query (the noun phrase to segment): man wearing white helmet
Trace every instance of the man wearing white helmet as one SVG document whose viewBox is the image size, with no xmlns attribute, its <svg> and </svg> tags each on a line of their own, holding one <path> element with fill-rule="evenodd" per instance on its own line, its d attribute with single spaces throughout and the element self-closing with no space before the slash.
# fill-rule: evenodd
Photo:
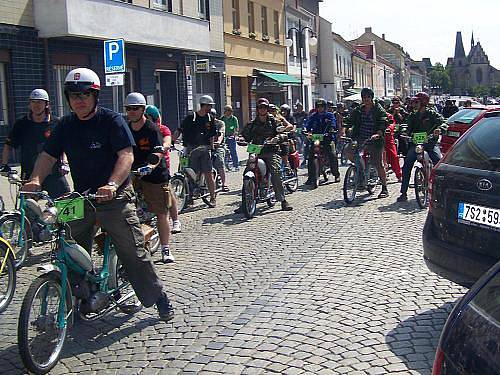
<svg viewBox="0 0 500 375">
<path fill-rule="evenodd" d="M 208 95 L 202 95 L 199 101 L 200 108 L 197 112 L 193 112 L 186 117 L 174 134 L 174 140 L 178 138 L 181 133 L 184 145 L 190 154 L 189 159 L 190 166 L 196 171 L 204 174 L 208 189 L 211 195 L 210 202 L 210 207 L 215 207 L 216 203 L 215 183 L 212 172 L 212 164 L 211 151 L 214 150 L 214 143 L 217 132 L 215 118 L 209 113 L 215 104 L 212 97 Z"/>
<path fill-rule="evenodd" d="M 57 118 L 51 118 L 49 94 L 43 89 L 34 89 L 29 96 L 29 112 L 23 117 L 15 122 L 13 127 L 6 140 L 2 154 L 2 167 L 0 171 L 6 174 L 12 171 L 8 165 L 11 149 L 21 148 L 21 177 L 25 180 L 29 178 L 33 170 L 37 158 L 55 127 L 57 123 Z M 68 172 L 67 164 L 62 157 L 64 155 L 59 155 L 57 164 L 53 169 L 44 182 L 42 189 L 47 191 L 52 198 L 56 198 L 69 191 L 69 186 L 64 175 Z"/>
<path fill-rule="evenodd" d="M 170 205 L 169 174 L 163 153 L 156 150 L 163 147 L 163 140 L 158 126 L 145 117 L 146 102 L 145 97 L 140 93 L 134 92 L 127 95 L 125 102 L 125 108 L 129 122 L 129 126 L 135 141 L 133 170 L 141 170 L 141 177 L 134 180 L 134 186 L 141 190 L 147 205 L 149 211 L 156 214 L 158 231 L 162 248 L 162 262 L 167 263 L 174 262 L 174 258 L 170 250 L 169 244 L 170 240 L 170 226 L 168 215 Z M 148 161 L 148 157 L 153 153 L 158 156 L 160 162 L 152 164 Z"/>
<path fill-rule="evenodd" d="M 70 223 L 70 233 L 74 240 L 90 253 L 96 220 L 110 236 L 116 248 L 117 254 L 138 297 L 144 306 L 148 307 L 156 303 L 161 319 L 167 321 L 173 318 L 173 309 L 144 246 L 144 239 L 133 201 L 134 195 L 129 176 L 134 157 L 133 152 L 134 140 L 127 124 L 121 115 L 112 111 L 98 106 L 98 98 L 100 90 L 100 80 L 96 73 L 86 68 L 78 68 L 69 72 L 64 82 L 64 94 L 73 113 L 62 118 L 46 144 L 36 163 L 30 182 L 23 186 L 25 191 L 38 191 L 60 154 L 66 153 L 71 170 L 75 191 L 96 193 L 99 197 L 93 208 L 86 202 L 84 218 Z"/>
</svg>

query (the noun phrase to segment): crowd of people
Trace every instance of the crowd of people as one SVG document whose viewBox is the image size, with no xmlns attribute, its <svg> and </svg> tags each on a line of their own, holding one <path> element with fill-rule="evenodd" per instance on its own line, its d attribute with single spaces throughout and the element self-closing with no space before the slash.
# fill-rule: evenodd
<svg viewBox="0 0 500 375">
<path fill-rule="evenodd" d="M 218 169 L 222 182 L 222 191 L 228 191 L 225 170 L 240 171 L 237 149 L 238 140 L 265 145 L 260 156 L 268 164 L 275 196 L 284 212 L 293 208 L 286 199 L 281 178 L 281 168 L 290 169 L 288 156 L 291 148 L 298 149 L 302 157 L 302 167 L 309 169 L 306 184 L 314 187 L 314 154 L 310 139 L 310 134 L 322 134 L 321 143 L 334 183 L 340 182 L 338 144 L 347 136 L 366 146 L 381 183 L 380 198 L 388 197 L 387 170 L 389 164 L 402 186 L 398 202 L 406 201 L 410 175 L 416 157 L 413 145 L 406 140 L 415 133 L 437 134 L 444 118 L 429 106 L 429 95 L 422 92 L 402 103 L 399 98 L 378 101 L 369 87 L 361 91 L 362 104 L 347 109 L 342 103 L 336 104 L 321 98 L 316 100 L 314 108 L 308 114 L 301 103 L 296 103 L 293 109 L 286 103 L 278 107 L 265 98 L 257 99 L 257 116 L 248 124 L 241 126 L 230 105 L 225 105 L 222 117 L 215 112 L 213 98 L 207 95 L 200 97 L 197 110 L 189 113 L 173 134 L 163 121 L 158 108 L 147 103 L 143 93 L 129 93 L 125 101 L 126 120 L 122 115 L 99 106 L 100 81 L 96 73 L 86 68 L 77 68 L 68 73 L 64 83 L 64 93 L 72 112 L 58 120 L 52 116 L 49 95 L 44 89 L 34 89 L 29 98 L 28 114 L 16 122 L 4 145 L 1 172 L 9 174 L 8 160 L 12 149 L 21 148 L 21 172 L 25 191 L 47 190 L 51 197 L 57 198 L 71 191 L 65 174 L 71 173 L 75 191 L 97 193 L 98 201 L 95 207 L 85 206 L 85 218 L 70 223 L 72 238 L 90 253 L 96 220 L 110 236 L 137 296 L 146 307 L 156 304 L 161 320 L 171 320 L 174 311 L 146 250 L 134 201 L 134 189 L 140 189 L 149 211 L 155 214 L 164 262 L 174 262 L 174 257 L 170 248 L 171 234 L 182 231 L 176 202 L 169 187 L 171 170 L 169 150 L 173 143 L 181 141 L 189 157 L 189 166 L 204 176 L 210 196 L 209 207 L 215 207 L 217 203 L 216 183 L 212 173 L 213 168 Z M 434 163 L 441 157 L 436 141 L 430 141 L 424 145 Z M 403 124 L 407 124 L 405 136 L 396 148 L 396 140 L 403 131 Z M 226 158 L 225 152 L 229 152 L 232 166 L 225 166 Z M 347 156 L 353 162 L 353 149 L 347 148 Z M 405 162 L 401 170 L 399 154 L 405 155 Z"/>
</svg>

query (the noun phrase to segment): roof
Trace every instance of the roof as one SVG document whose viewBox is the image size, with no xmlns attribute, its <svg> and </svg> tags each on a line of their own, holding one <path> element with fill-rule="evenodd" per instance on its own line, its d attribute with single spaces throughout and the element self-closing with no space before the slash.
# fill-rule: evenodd
<svg viewBox="0 0 500 375">
<path fill-rule="evenodd" d="M 366 55 L 366 57 L 373 60 L 374 58 L 374 52 L 373 45 L 355 45 L 355 49 L 359 50 L 360 51 Z"/>
</svg>

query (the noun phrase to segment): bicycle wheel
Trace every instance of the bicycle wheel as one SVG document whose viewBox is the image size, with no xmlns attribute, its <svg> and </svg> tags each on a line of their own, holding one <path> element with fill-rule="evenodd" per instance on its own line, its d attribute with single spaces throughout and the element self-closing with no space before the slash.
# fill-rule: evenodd
<svg viewBox="0 0 500 375">
<path fill-rule="evenodd" d="M 418 206 L 423 209 L 427 207 L 428 203 L 428 193 L 427 182 L 425 176 L 424 171 L 422 167 L 416 167 L 414 175 L 414 184 L 415 194 Z"/>
<path fill-rule="evenodd" d="M 26 260 L 28 253 L 30 236 L 28 235 L 29 231 L 29 224 L 27 220 L 25 220 L 23 233 L 20 238 L 21 226 L 21 215 L 17 213 L 10 213 L 0 216 L 0 233 L 2 234 L 4 239 L 10 243 L 15 254 L 15 265 L 16 269 L 20 269 Z M 22 246 L 20 243 L 19 239 L 22 238 Z"/>
<path fill-rule="evenodd" d="M 357 169 L 355 165 L 351 165 L 347 170 L 345 175 L 344 180 L 343 190 L 344 200 L 348 205 L 352 203 L 355 199 L 357 191 L 358 185 L 358 176 Z"/>
<path fill-rule="evenodd" d="M 292 169 L 292 173 L 291 173 L 284 178 L 287 178 L 294 179 L 284 184 L 286 189 L 291 193 L 295 192 L 298 188 L 298 174 L 297 169 Z"/>
<path fill-rule="evenodd" d="M 6 310 L 10 303 L 12 299 L 15 292 L 16 284 L 16 270 L 14 260 L 12 254 L 2 245 L 0 248 L 0 267 L 1 271 L 0 276 L 0 314 Z M 3 269 L 1 268 L 3 265 Z"/>
<path fill-rule="evenodd" d="M 69 293 L 65 296 L 62 295 L 61 280 L 58 274 L 50 273 L 38 277 L 30 286 L 24 298 L 19 319 L 18 334 L 19 351 L 24 365 L 35 374 L 44 374 L 50 371 L 58 362 L 67 334 L 68 311 L 72 308 Z M 62 298 L 66 299 L 64 314 L 66 321 L 64 328 L 58 328 L 58 317 L 60 302 Z"/>
<path fill-rule="evenodd" d="M 174 176 L 170 181 L 170 187 L 174 197 L 177 201 L 177 206 L 179 214 L 184 210 L 187 205 L 187 193 L 184 178 L 180 176 Z"/>
</svg>

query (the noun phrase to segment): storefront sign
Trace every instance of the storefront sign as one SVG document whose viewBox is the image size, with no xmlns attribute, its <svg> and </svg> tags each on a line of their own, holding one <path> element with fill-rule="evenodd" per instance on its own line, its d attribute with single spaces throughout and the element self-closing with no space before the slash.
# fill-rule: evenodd
<svg viewBox="0 0 500 375">
<path fill-rule="evenodd" d="M 209 59 L 204 59 L 200 60 L 196 60 L 196 73 L 208 73 L 209 71 Z"/>
</svg>

